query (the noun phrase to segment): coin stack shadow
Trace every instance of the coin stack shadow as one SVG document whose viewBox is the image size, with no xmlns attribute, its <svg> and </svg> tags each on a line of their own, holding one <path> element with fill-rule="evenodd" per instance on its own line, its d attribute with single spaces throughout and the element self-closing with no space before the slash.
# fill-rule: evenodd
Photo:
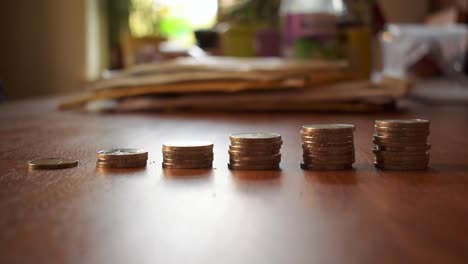
<svg viewBox="0 0 468 264">
<path fill-rule="evenodd" d="M 375 160 L 374 164 L 376 168 L 386 170 L 422 170 L 427 169 L 429 161 L 429 151 L 431 147 L 428 143 L 428 136 L 430 132 L 430 123 L 428 120 L 416 119 L 410 119 L 406 120 L 376 120 L 374 128 L 373 142 L 375 145 L 373 152 L 375 156 Z"/>
<path fill-rule="evenodd" d="M 230 135 L 231 144 L 228 151 L 230 157 L 228 165 L 228 168 L 232 170 L 277 170 L 280 168 L 281 156 L 280 151 L 282 143 L 281 135 L 273 133 L 243 133 L 239 134 L 234 134 Z"/>
<path fill-rule="evenodd" d="M 142 168 L 147 166 L 148 152 L 137 149 L 111 149 L 109 150 L 102 150 L 97 153 L 97 162 L 96 166 L 99 168 L 117 169 L 134 168 Z"/>
<path fill-rule="evenodd" d="M 351 169 L 355 159 L 354 138 L 353 134 L 355 127 L 354 125 L 346 124 L 319 124 L 315 125 L 304 125 L 300 131 L 303 151 L 303 163 L 301 163 L 301 168 L 307 170 L 340 170 Z"/>
<path fill-rule="evenodd" d="M 162 167 L 168 169 L 207 169 L 212 168 L 213 162 L 213 144 L 207 142 L 203 143 L 190 142 L 186 143 L 165 143 L 162 148 L 163 158 Z"/>
</svg>

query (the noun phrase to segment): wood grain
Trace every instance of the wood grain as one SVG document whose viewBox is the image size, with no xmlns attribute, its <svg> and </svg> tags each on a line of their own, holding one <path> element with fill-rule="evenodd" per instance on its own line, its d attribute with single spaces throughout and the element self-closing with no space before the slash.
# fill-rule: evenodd
<svg viewBox="0 0 468 264">
<path fill-rule="evenodd" d="M 174 113 L 101 115 L 56 111 L 57 99 L 42 99 L 0 105 L 0 263 L 293 263 L 468 263 L 468 107 L 438 107 L 410 104 L 407 111 L 401 113 L 354 115 L 295 113 L 254 114 L 250 113 Z M 424 172 L 384 172 L 375 170 L 372 165 L 371 139 L 373 120 L 380 118 L 413 118 L 425 118 L 432 121 L 430 140 L 432 144 L 430 171 Z M 299 129 L 302 124 L 327 122 L 356 123 L 356 164 L 354 170 L 339 172 L 305 172 L 299 168 L 301 153 Z M 232 172 L 227 169 L 229 133 L 261 131 L 282 133 L 283 140 L 281 172 Z M 161 145 L 164 140 L 191 139 L 210 140 L 215 143 L 214 169 L 202 171 L 165 171 L 161 169 Z M 148 150 L 150 163 L 145 170 L 100 171 L 95 169 L 96 151 L 116 147 L 136 147 Z M 26 160 L 52 156 L 68 157 L 81 160 L 77 168 L 55 171 L 27 171 Z"/>
</svg>

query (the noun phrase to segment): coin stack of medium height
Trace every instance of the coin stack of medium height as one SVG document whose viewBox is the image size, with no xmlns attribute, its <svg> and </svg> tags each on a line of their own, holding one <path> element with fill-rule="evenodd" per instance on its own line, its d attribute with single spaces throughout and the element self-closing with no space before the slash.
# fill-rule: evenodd
<svg viewBox="0 0 468 264">
<path fill-rule="evenodd" d="M 147 166 L 148 152 L 137 149 L 111 149 L 109 150 L 102 150 L 97 153 L 97 167 L 100 168 L 125 169 L 123 168 L 141 168 Z"/>
<path fill-rule="evenodd" d="M 387 170 L 423 170 L 428 168 L 430 144 L 428 144 L 428 136 L 430 132 L 430 123 L 428 120 L 416 119 L 411 119 L 407 120 L 375 120 L 373 140 L 375 146 L 373 150 L 375 157 L 375 163 L 376 168 Z"/>
<path fill-rule="evenodd" d="M 243 133 L 241 134 L 234 134 L 230 135 L 231 144 L 229 147 L 229 153 L 230 159 L 228 165 L 228 169 L 239 170 L 275 170 L 280 168 L 281 156 L 280 151 L 282 143 L 281 135 L 273 133 Z"/>
<path fill-rule="evenodd" d="M 186 143 L 182 142 L 176 142 L 174 143 L 167 143 L 163 144 L 162 148 L 163 158 L 162 167 L 170 169 L 205 169 L 212 168 L 213 160 L 213 144 L 209 142 L 190 142 Z"/>
<path fill-rule="evenodd" d="M 319 124 L 315 125 L 304 125 L 300 131 L 303 151 L 303 162 L 300 167 L 307 170 L 340 170 L 351 169 L 355 159 L 354 139 L 353 134 L 355 127 L 354 125 L 346 124 Z"/>
</svg>

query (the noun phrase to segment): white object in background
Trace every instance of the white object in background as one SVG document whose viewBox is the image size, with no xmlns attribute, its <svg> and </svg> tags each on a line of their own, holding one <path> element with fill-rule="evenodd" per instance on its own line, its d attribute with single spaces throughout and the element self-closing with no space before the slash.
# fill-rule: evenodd
<svg viewBox="0 0 468 264">
<path fill-rule="evenodd" d="M 400 78 L 406 77 L 408 68 L 424 56 L 432 51 L 435 55 L 441 69 L 448 75 L 460 74 L 463 70 L 465 57 L 468 51 L 468 27 L 463 25 L 430 26 L 411 24 L 390 24 L 387 29 L 381 36 L 383 68 L 383 74 Z"/>
</svg>

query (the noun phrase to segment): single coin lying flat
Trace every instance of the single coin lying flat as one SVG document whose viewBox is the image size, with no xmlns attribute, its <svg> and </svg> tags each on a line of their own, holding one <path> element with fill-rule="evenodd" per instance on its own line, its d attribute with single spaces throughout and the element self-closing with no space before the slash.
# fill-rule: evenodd
<svg viewBox="0 0 468 264">
<path fill-rule="evenodd" d="M 74 160 L 61 158 L 40 158 L 42 159 L 37 159 L 28 161 L 28 164 L 29 168 L 34 169 L 42 169 L 46 170 L 61 169 L 76 167 L 78 164 L 78 160 Z"/>
</svg>

